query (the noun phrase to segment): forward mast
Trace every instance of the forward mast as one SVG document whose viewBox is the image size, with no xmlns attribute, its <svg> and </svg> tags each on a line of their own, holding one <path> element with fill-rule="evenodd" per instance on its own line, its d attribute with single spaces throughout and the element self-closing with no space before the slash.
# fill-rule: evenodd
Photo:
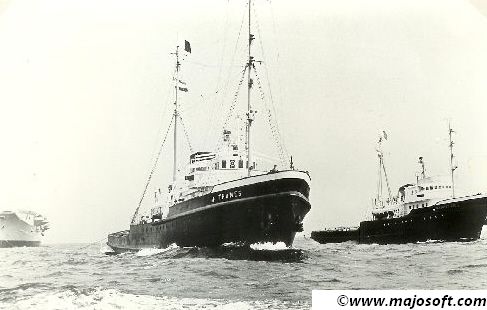
<svg viewBox="0 0 487 310">
<path fill-rule="evenodd" d="M 251 0 L 249 0 L 248 7 L 248 61 L 246 65 L 248 70 L 247 97 L 247 113 L 246 136 L 246 147 L 247 163 L 248 175 L 250 176 L 253 166 L 251 152 L 251 126 L 254 119 L 254 112 L 251 105 L 251 90 L 253 82 L 251 75 L 251 71 L 253 64 L 254 60 L 251 54 L 251 45 L 254 38 L 253 34 L 251 32 Z"/>
</svg>

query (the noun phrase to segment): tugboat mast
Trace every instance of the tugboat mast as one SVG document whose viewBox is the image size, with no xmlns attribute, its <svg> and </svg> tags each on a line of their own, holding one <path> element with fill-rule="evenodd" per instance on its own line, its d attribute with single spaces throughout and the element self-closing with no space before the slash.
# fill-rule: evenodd
<svg viewBox="0 0 487 310">
<path fill-rule="evenodd" d="M 384 162 L 383 154 L 381 144 L 382 146 L 383 139 L 387 140 L 387 136 L 384 131 L 380 136 L 379 139 L 378 143 L 377 152 L 379 160 L 379 168 L 378 172 L 379 176 L 378 181 L 378 186 L 377 199 L 380 203 L 382 200 L 382 193 L 383 189 L 382 178 L 382 171 L 384 172 L 384 176 L 386 183 L 388 191 L 388 198 L 391 199 L 391 192 L 387 174 Z"/>
<path fill-rule="evenodd" d="M 450 158 L 450 169 L 451 173 L 452 191 L 452 198 L 455 198 L 455 194 L 454 177 L 454 172 L 457 168 L 457 166 L 454 166 L 453 163 L 454 154 L 453 153 L 453 147 L 454 143 L 452 139 L 452 133 L 455 131 L 451 128 L 451 124 L 449 122 L 449 138 Z"/>
<path fill-rule="evenodd" d="M 251 89 L 253 82 L 251 78 L 251 69 L 253 65 L 253 58 L 251 55 L 251 47 L 252 41 L 254 37 L 251 33 L 251 0 L 249 0 L 248 6 L 248 32 L 249 36 L 248 43 L 248 62 L 246 65 L 248 68 L 248 74 L 247 105 L 247 113 L 246 136 L 246 143 L 247 159 L 247 163 L 248 175 L 250 176 L 253 167 L 251 155 L 250 137 L 251 133 L 251 126 L 253 119 L 253 112 L 251 106 Z"/>
<path fill-rule="evenodd" d="M 176 53 L 172 53 L 176 55 L 176 70 L 175 91 L 174 113 L 173 115 L 174 119 L 174 123 L 173 152 L 173 181 L 177 180 L 176 179 L 177 163 L 177 129 L 178 111 L 178 107 L 177 103 L 178 97 L 179 75 L 180 62 L 179 61 L 179 46 L 176 47 Z"/>
</svg>

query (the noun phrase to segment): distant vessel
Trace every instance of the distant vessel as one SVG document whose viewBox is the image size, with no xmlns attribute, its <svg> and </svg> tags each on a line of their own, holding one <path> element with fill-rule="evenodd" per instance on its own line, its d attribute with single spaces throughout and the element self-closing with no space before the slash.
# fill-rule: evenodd
<svg viewBox="0 0 487 310">
<path fill-rule="evenodd" d="M 39 246 L 41 242 L 41 238 L 46 230 L 49 229 L 48 222 L 45 217 L 37 213 L 30 211 L 4 211 L 0 213 L 0 247 L 10 247 L 27 246 L 31 247 L 35 246 Z"/>
<path fill-rule="evenodd" d="M 178 122 L 182 121 L 178 105 L 178 91 L 187 92 L 186 84 L 178 77 L 181 64 L 179 60 L 180 50 L 176 47 L 176 67 L 174 80 L 175 96 L 174 112 L 172 121 L 174 125 L 173 176 L 173 183 L 169 185 L 167 194 L 159 189 L 155 193 L 156 204 L 149 216 L 139 216 L 139 209 L 156 165 L 152 170 L 138 206 L 132 218 L 130 229 L 110 234 L 107 243 L 115 252 L 136 251 L 143 248 L 162 247 L 175 243 L 180 246 L 217 246 L 227 243 L 247 245 L 262 242 L 283 242 L 288 246 L 292 245 L 296 233 L 303 230 L 302 222 L 311 207 L 309 200 L 310 177 L 307 172 L 295 170 L 292 161 L 287 161 L 287 156 L 281 156 L 281 169 L 277 164 L 271 169 L 265 171 L 257 169 L 256 163 L 253 159 L 251 133 L 251 128 L 257 113 L 251 104 L 251 91 L 255 78 L 261 91 L 259 76 L 251 76 L 256 70 L 254 58 L 251 54 L 251 44 L 255 38 L 251 31 L 251 0 L 248 4 L 249 15 L 248 56 L 239 86 L 243 83 L 246 73 L 247 85 L 247 100 L 244 123 L 239 126 L 244 138 L 240 138 L 227 127 L 223 128 L 219 146 L 215 152 L 202 151 L 194 153 L 190 156 L 186 174 L 180 176 L 176 174 L 177 148 L 177 134 Z M 277 123 L 271 128 L 275 138 L 280 136 Z M 191 45 L 185 40 L 184 52 L 191 53 Z M 232 113 L 235 107 L 235 100 L 228 113 Z M 272 120 L 269 108 L 267 117 Z M 233 125 L 239 125 L 236 120 Z"/>
<path fill-rule="evenodd" d="M 336 227 L 338 228 L 327 229 L 320 231 L 312 231 L 311 236 L 312 239 L 317 241 L 321 243 L 338 243 L 350 241 L 359 241 L 359 231 L 358 227 Z"/>
<path fill-rule="evenodd" d="M 380 143 L 388 136 L 384 133 L 379 139 L 377 151 L 379 160 L 379 177 L 377 198 L 373 199 L 372 219 L 361 222 L 358 228 L 343 230 L 334 230 L 316 231 L 312 233 L 312 238 L 320 243 L 350 241 L 357 241 L 361 243 L 376 243 L 380 244 L 418 242 L 431 240 L 444 241 L 469 241 L 478 239 L 487 215 L 487 195 L 480 194 L 455 198 L 453 173 L 457 167 L 453 165 L 453 144 L 451 137 L 453 130 L 449 127 L 450 147 L 451 181 L 446 182 L 430 177 L 426 177 L 424 160 L 421 156 L 419 160 L 422 170 L 415 183 L 406 184 L 400 187 L 396 196 L 391 195 Z M 382 176 L 383 174 L 387 185 L 388 194 L 386 198 L 382 198 L 383 181 Z M 332 238 L 336 235 L 340 235 L 340 240 Z"/>
</svg>

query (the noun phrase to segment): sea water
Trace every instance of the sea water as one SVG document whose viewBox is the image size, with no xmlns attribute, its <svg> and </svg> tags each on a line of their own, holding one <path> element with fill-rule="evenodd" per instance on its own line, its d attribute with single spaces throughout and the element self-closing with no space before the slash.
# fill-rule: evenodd
<svg viewBox="0 0 487 310">
<path fill-rule="evenodd" d="M 60 244 L 46 245 L 35 248 L 0 248 L 0 308 L 5 309 L 309 309 L 311 305 L 311 290 L 316 289 L 485 289 L 487 285 L 487 238 L 484 234 L 477 242 L 432 242 L 398 245 L 361 245 L 350 242 L 338 244 L 320 244 L 303 236 L 298 236 L 292 249 L 279 245 L 263 244 L 245 248 L 229 245 L 217 249 L 195 248 L 181 248 L 173 244 L 165 249 L 146 249 L 139 252 L 116 255 L 106 255 L 104 245 Z"/>
</svg>

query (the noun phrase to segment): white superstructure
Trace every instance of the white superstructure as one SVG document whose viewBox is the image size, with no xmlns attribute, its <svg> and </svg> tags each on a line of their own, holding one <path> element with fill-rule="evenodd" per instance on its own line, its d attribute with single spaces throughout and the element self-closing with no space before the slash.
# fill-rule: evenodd
<svg viewBox="0 0 487 310">
<path fill-rule="evenodd" d="M 375 219 L 382 218 L 393 218 L 405 216 L 413 210 L 432 206 L 443 200 L 451 198 L 452 184 L 439 178 L 426 177 L 418 180 L 416 184 L 407 184 L 400 187 L 397 195 L 384 200 L 374 199 L 372 213 Z"/>
<path fill-rule="evenodd" d="M 46 218 L 32 211 L 18 210 L 20 211 L 0 211 L 0 247 L 27 246 L 38 246 L 45 231 L 49 228 Z"/>
</svg>

